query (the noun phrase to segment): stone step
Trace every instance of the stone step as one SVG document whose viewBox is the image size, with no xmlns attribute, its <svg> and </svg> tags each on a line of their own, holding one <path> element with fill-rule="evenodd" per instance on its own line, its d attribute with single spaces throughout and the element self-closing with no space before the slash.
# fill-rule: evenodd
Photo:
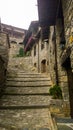
<svg viewBox="0 0 73 130">
<path fill-rule="evenodd" d="M 28 94 L 26 93 L 31 94 L 35 94 L 36 93 L 40 94 L 47 93 L 48 95 L 50 87 L 46 86 L 42 87 L 38 87 L 34 86 L 36 87 L 32 87 L 28 86 L 30 87 L 7 87 L 5 91 L 5 93 L 12 94 Z"/>
<path fill-rule="evenodd" d="M 4 127 L 0 127 L 0 130 L 19 130 L 21 129 L 11 126 L 13 127 L 6 128 L 3 126 Z M 40 129 L 32 128 L 24 128 L 20 130 L 51 130 L 48 128 L 38 128 Z"/>
<path fill-rule="evenodd" d="M 3 95 L 1 99 L 0 100 L 0 106 L 34 106 L 32 105 L 36 106 L 41 105 L 39 106 L 44 105 L 49 105 L 50 104 L 51 96 L 47 95 Z"/>
<path fill-rule="evenodd" d="M 17 78 L 14 77 L 10 78 L 11 77 L 7 78 L 7 81 L 14 81 L 12 80 L 17 81 L 49 81 L 51 79 L 49 78 L 48 78 L 44 77 L 46 78 L 40 77 L 42 78 L 37 77 L 36 79 L 36 77 L 34 78 L 24 77 L 26 78 L 20 77 L 22 78 L 17 77 Z"/>
<path fill-rule="evenodd" d="M 34 72 L 33 74 L 33 72 L 31 73 L 32 72 L 26 73 L 24 72 L 26 71 L 18 71 L 15 73 L 20 74 L 31 75 L 46 75 L 46 74 Z"/>
<path fill-rule="evenodd" d="M 62 117 L 55 117 L 57 123 L 73 123 L 73 119 L 72 119 L 68 117 L 64 118 L 66 117 L 60 118 Z"/>
<path fill-rule="evenodd" d="M 5 88 L 10 87 L 14 87 L 19 88 L 17 87 L 22 88 L 28 87 L 26 88 L 33 87 L 31 88 L 35 87 L 34 88 L 37 87 L 37 88 L 40 87 L 40 88 L 43 87 L 50 87 L 50 85 L 46 85 L 42 84 L 40 86 L 36 84 L 35 86 L 33 84 L 32 86 L 30 85 L 29 84 L 24 86 L 25 85 L 20 86 L 22 85 L 8 85 L 10 84 L 6 85 L 5 84 Z"/>
<path fill-rule="evenodd" d="M 3 130 L 27 130 L 27 129 L 24 128 L 28 128 L 28 130 L 45 130 L 50 130 L 51 126 L 50 119 L 51 121 L 49 110 L 48 108 L 44 109 L 45 108 L 40 109 L 36 109 L 32 108 L 34 109 L 26 109 L 20 110 L 22 109 L 17 110 L 19 109 L 13 110 L 8 110 L 10 109 L 4 110 L 0 110 L 0 126 L 4 127 L 5 129 Z"/>
<path fill-rule="evenodd" d="M 52 82 L 51 84 L 51 81 L 38 81 L 40 82 L 36 81 L 7 81 L 6 84 L 8 86 L 42 86 L 40 85 L 48 86 L 46 85 L 51 86 Z"/>
<path fill-rule="evenodd" d="M 25 106 L 0 106 L 0 110 L 22 110 L 31 109 L 29 110 L 34 109 L 44 109 L 49 108 L 49 105 L 28 105 L 30 106 L 27 105 Z"/>
<path fill-rule="evenodd" d="M 8 76 L 6 77 L 14 77 L 25 78 L 23 77 L 28 78 L 26 77 L 31 78 L 31 77 L 34 78 L 38 78 L 36 77 L 43 78 L 49 78 L 50 76 L 42 74 L 36 74 L 38 73 L 34 74 L 30 73 L 31 74 L 27 73 L 11 73 L 6 75 Z"/>
<path fill-rule="evenodd" d="M 73 130 L 73 128 L 72 128 L 69 126 L 65 124 L 59 124 L 58 126 L 58 130 Z"/>
<path fill-rule="evenodd" d="M 50 81 L 50 79 L 48 78 L 38 78 L 40 77 L 34 78 L 29 78 L 25 77 L 24 79 L 23 77 L 21 78 L 16 77 L 18 78 L 13 77 L 15 78 L 7 78 L 7 81 L 14 81 L 12 82 L 17 81 L 15 82 L 21 81 L 19 82 L 24 81 L 29 81 L 27 82 L 32 81 L 32 82 L 35 81 L 33 82 L 38 81 Z"/>
<path fill-rule="evenodd" d="M 72 119 L 69 117 L 61 117 L 63 118 L 59 117 L 55 117 L 56 122 L 58 127 L 58 130 L 73 130 L 73 119 Z"/>
<path fill-rule="evenodd" d="M 7 75 L 12 74 L 18 74 L 31 75 L 46 75 L 48 74 L 34 72 L 35 73 L 31 72 L 27 73 L 24 71 L 19 71 L 21 70 L 13 71 L 14 70 L 7 72 Z"/>
</svg>

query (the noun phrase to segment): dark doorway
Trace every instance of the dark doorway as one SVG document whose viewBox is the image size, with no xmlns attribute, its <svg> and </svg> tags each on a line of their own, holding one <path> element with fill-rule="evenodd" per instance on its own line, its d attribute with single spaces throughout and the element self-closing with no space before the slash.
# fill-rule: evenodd
<svg viewBox="0 0 73 130">
<path fill-rule="evenodd" d="M 68 81 L 69 91 L 70 105 L 70 112 L 72 119 L 73 117 L 73 72 L 72 71 L 70 58 L 67 58 L 63 65 L 64 69 L 65 68 L 67 72 Z"/>
<path fill-rule="evenodd" d="M 34 63 L 34 67 L 36 67 L 36 63 Z"/>
<path fill-rule="evenodd" d="M 46 59 L 42 60 L 41 65 L 41 72 L 44 73 L 46 72 L 46 60 L 44 60 Z"/>
</svg>

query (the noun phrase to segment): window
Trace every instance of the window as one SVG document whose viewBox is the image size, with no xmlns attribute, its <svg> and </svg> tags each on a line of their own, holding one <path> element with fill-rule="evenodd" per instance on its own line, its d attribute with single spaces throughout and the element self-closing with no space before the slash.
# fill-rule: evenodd
<svg viewBox="0 0 73 130">
<path fill-rule="evenodd" d="M 42 41 L 41 46 L 41 50 L 44 49 L 44 43 Z"/>
<path fill-rule="evenodd" d="M 34 46 L 34 56 L 36 56 L 36 46 Z"/>
</svg>

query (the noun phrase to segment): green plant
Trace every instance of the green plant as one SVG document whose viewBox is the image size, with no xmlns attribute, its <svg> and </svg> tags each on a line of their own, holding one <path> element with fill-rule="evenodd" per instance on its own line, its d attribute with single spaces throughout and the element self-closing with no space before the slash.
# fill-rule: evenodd
<svg viewBox="0 0 73 130">
<path fill-rule="evenodd" d="M 28 51 L 25 53 L 23 48 L 22 47 L 19 49 L 19 53 L 14 56 L 13 57 L 13 58 L 18 57 L 24 57 L 31 56 L 31 52 L 29 51 Z"/>
<path fill-rule="evenodd" d="M 20 48 L 19 53 L 19 57 L 23 57 L 24 56 L 24 52 L 23 48 Z"/>
<path fill-rule="evenodd" d="M 62 91 L 60 86 L 56 85 L 54 85 L 51 89 L 50 87 L 49 94 L 53 96 L 54 99 L 62 99 Z"/>
</svg>

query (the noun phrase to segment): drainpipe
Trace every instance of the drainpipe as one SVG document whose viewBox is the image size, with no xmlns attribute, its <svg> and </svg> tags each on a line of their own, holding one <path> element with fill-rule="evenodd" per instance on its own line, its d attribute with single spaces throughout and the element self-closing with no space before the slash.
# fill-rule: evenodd
<svg viewBox="0 0 73 130">
<path fill-rule="evenodd" d="M 54 36 L 54 41 L 55 53 L 55 67 L 56 79 L 56 84 L 57 86 L 59 82 L 58 77 L 58 69 L 57 56 L 57 51 L 56 38 L 56 30 L 54 25 L 54 32 L 55 38 Z"/>
</svg>

